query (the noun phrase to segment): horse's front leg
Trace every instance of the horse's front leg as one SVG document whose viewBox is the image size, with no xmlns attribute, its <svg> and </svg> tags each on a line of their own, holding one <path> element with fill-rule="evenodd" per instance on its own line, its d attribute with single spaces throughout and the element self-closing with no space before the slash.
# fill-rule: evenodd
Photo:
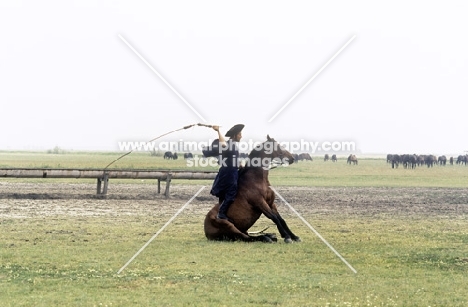
<svg viewBox="0 0 468 307">
<path fill-rule="evenodd" d="M 286 222 L 281 216 L 277 209 L 276 203 L 272 203 L 271 208 L 272 212 L 277 216 L 286 232 L 288 232 L 293 241 L 300 242 L 301 242 L 300 237 L 296 236 L 289 228 Z"/>
<path fill-rule="evenodd" d="M 289 228 L 286 222 L 276 210 L 276 214 L 281 224 L 285 230 L 290 236 L 293 241 L 297 242 L 301 242 L 301 241 L 300 237 L 296 236 Z"/>
<path fill-rule="evenodd" d="M 277 227 L 278 231 L 279 231 L 281 236 L 284 240 L 286 243 L 290 243 L 294 240 L 299 242 L 300 238 L 295 235 L 291 232 L 283 218 L 281 217 L 275 207 L 275 210 L 272 209 L 264 199 L 262 203 L 261 207 L 259 208 L 265 216 L 273 221 Z"/>
</svg>

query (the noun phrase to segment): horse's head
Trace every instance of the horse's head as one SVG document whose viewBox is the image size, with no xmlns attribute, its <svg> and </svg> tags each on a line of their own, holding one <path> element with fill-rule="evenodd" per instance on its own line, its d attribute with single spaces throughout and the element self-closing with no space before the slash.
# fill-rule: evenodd
<svg viewBox="0 0 468 307">
<path fill-rule="evenodd" d="M 267 140 L 255 148 L 251 153 L 249 157 L 251 162 L 256 161 L 251 159 L 260 159 L 264 165 L 266 160 L 270 163 L 273 162 L 281 164 L 291 164 L 295 161 L 293 155 L 282 146 L 274 139 L 267 135 Z"/>
<path fill-rule="evenodd" d="M 293 164 L 294 162 L 294 156 L 287 150 L 274 139 L 267 135 L 267 141 L 264 143 L 268 143 L 271 144 L 270 148 L 273 148 L 272 157 L 274 159 L 279 159 L 281 164 L 282 163 Z"/>
</svg>

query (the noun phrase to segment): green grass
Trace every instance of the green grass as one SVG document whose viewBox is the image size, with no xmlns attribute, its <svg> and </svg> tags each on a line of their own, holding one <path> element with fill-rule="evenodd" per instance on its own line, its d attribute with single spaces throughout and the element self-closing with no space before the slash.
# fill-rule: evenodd
<svg viewBox="0 0 468 307">
<path fill-rule="evenodd" d="M 21 168 L 75 168 L 79 169 L 94 168 L 103 169 L 110 163 L 124 154 L 126 152 L 70 152 L 63 154 L 50 154 L 43 152 L 0 152 L 0 168 L 14 167 Z M 186 162 L 183 158 L 176 160 L 166 160 L 159 156 L 152 156 L 148 153 L 134 152 L 124 157 L 110 166 L 110 169 L 114 168 L 157 169 L 187 169 Z"/>
<path fill-rule="evenodd" d="M 423 166 L 412 169 L 405 169 L 401 166 L 397 169 L 392 169 L 390 165 L 383 159 L 361 159 L 358 165 L 349 165 L 343 160 L 336 163 L 319 161 L 307 162 L 300 162 L 290 167 L 282 168 L 279 173 L 274 169 L 270 174 L 272 184 L 296 186 L 346 186 L 369 187 L 467 187 L 468 179 L 468 167 L 455 165 L 451 166 L 438 166 L 430 168 Z"/>
<path fill-rule="evenodd" d="M 270 180 L 273 185 L 292 186 L 341 186 L 404 187 L 466 187 L 468 180 L 468 167 L 455 165 L 442 167 L 438 166 L 431 168 L 423 166 L 412 169 L 405 169 L 401 166 L 397 169 L 392 169 L 390 165 L 386 163 L 384 159 L 361 159 L 358 165 L 348 165 L 345 160 L 341 160 L 336 163 L 324 162 L 319 157 L 312 162 L 300 162 L 287 167 L 281 166 L 270 171 Z M 102 152 L 74 152 L 63 154 L 50 154 L 38 152 L 0 152 L 0 167 L 39 168 L 103 168 L 115 159 L 122 155 L 122 153 Z M 172 160 L 165 160 L 160 156 L 153 157 L 146 153 L 135 152 L 114 163 L 110 168 L 159 169 L 213 171 L 217 170 L 217 167 L 189 167 L 184 159 Z M 178 180 L 177 183 L 190 184 L 210 184 L 210 181 L 202 181 L 190 180 L 182 181 Z M 41 182 L 41 180 L 34 179 L 29 182 Z M 113 180 L 113 183 L 122 182 Z"/>
<path fill-rule="evenodd" d="M 316 220 L 310 216 L 305 216 L 318 228 L 320 232 L 359 272 L 354 274 L 309 230 L 295 218 L 287 217 L 291 227 L 302 235 L 303 242 L 298 244 L 221 243 L 207 241 L 204 236 L 200 217 L 182 217 L 176 220 L 154 241 L 119 275 L 115 273 L 151 236 L 167 220 L 144 217 L 113 218 L 103 217 L 82 219 L 64 218 L 44 218 L 5 220 L 1 221 L 0 246 L 0 300 L 3 306 L 252 306 L 467 306 L 466 286 L 468 279 L 468 225 L 465 220 L 418 219 L 410 223 L 404 218 L 385 219 L 360 217 L 345 218 L 331 214 Z"/>
<path fill-rule="evenodd" d="M 168 221 L 168 216 L 37 217 L 33 218 L 0 218 L 0 306 L 464 306 L 468 305 L 466 286 L 468 282 L 468 223 L 465 215 L 453 216 L 384 215 L 371 217 L 330 212 L 316 216 L 304 216 L 359 273 L 354 273 L 295 216 L 284 216 L 290 226 L 304 241 L 298 244 L 259 244 L 210 242 L 205 239 L 203 232 L 203 216 L 184 214 L 175 219 L 119 276 L 116 272 Z M 273 185 L 308 186 L 458 187 L 465 188 L 468 181 L 468 166 L 422 167 L 413 170 L 393 169 L 382 160 L 362 159 L 357 167 L 343 162 L 334 163 L 317 160 L 312 162 L 305 162 L 272 170 L 270 176 Z M 56 155 L 42 153 L 0 152 L 0 167 L 101 168 L 120 155 L 113 153 L 71 153 Z M 115 168 L 185 169 L 184 160 L 169 161 L 136 152 L 116 163 Z M 16 179 L 2 178 L 1 181 L 18 181 L 51 182 L 55 179 Z M 177 180 L 177 184 L 208 184 L 212 182 Z M 16 201 L 2 198 L 1 203 Z M 142 183 L 136 180 L 124 182 Z"/>
</svg>

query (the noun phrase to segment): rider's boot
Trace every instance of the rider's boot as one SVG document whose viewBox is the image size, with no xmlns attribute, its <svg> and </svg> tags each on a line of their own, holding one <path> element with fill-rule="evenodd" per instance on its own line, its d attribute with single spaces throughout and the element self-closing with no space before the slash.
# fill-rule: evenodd
<svg viewBox="0 0 468 307">
<path fill-rule="evenodd" d="M 228 219 L 227 214 L 227 210 L 228 212 L 229 207 L 232 203 L 232 201 L 230 201 L 224 200 L 221 204 L 219 208 L 218 214 L 217 215 L 217 219 Z"/>
</svg>

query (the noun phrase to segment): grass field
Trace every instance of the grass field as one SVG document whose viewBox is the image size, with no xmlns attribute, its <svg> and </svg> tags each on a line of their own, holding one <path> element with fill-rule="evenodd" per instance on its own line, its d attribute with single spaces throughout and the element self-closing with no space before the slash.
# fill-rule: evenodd
<svg viewBox="0 0 468 307">
<path fill-rule="evenodd" d="M 356 167 L 341 161 L 335 164 L 316 159 L 312 162 L 305 162 L 272 170 L 270 174 L 272 184 L 283 189 L 287 199 L 346 259 L 359 273 L 354 273 L 345 265 L 292 212 L 280 207 L 292 230 L 301 236 L 303 243 L 287 244 L 281 241 L 275 244 L 210 242 L 203 236 L 203 217 L 213 200 L 206 195 L 196 200 L 161 233 L 120 275 L 117 270 L 193 195 L 200 185 L 212 183 L 199 181 L 173 181 L 173 190 L 176 195 L 168 201 L 160 195 L 142 199 L 128 184 L 144 189 L 153 182 L 131 180 L 110 182 L 131 198 L 97 199 L 85 193 L 77 199 L 58 194 L 49 199 L 38 199 L 2 197 L 3 192 L 14 187 L 21 195 L 23 182 L 46 194 L 54 184 L 74 190 L 76 185 L 87 180 L 18 179 L 0 178 L 0 306 L 467 306 L 468 262 L 468 189 L 468 166 L 422 167 L 413 170 L 393 169 L 383 160 L 362 159 Z M 0 167 L 103 168 L 119 154 L 93 153 L 68 153 L 64 155 L 0 152 Z M 182 169 L 186 167 L 184 160 L 169 161 L 143 154 L 135 154 L 120 162 L 115 168 L 141 168 Z M 56 207 L 85 209 L 96 214 L 73 215 L 66 213 L 42 214 L 33 212 L 15 215 L 10 212 L 28 212 L 32 206 L 41 210 Z M 272 224 L 267 219 L 261 218 L 256 229 Z M 179 189 L 188 185 L 189 192 L 182 194 Z M 127 212 L 117 212 L 116 207 L 125 207 Z M 141 206 L 147 211 L 137 211 Z"/>
<path fill-rule="evenodd" d="M 392 169 L 390 165 L 386 163 L 384 159 L 361 159 L 358 165 L 348 165 L 343 157 L 337 163 L 325 162 L 317 156 L 314 161 L 300 162 L 287 167 L 280 166 L 270 172 L 270 180 L 273 185 L 305 186 L 344 186 L 421 187 L 458 187 L 462 188 L 468 186 L 468 167 L 457 165 L 437 166 L 430 168 L 423 166 L 412 169 L 405 169 L 401 166 L 397 169 Z M 0 167 L 39 168 L 103 168 L 118 157 L 123 153 L 101 152 L 75 152 L 64 154 L 50 154 L 38 152 L 0 152 Z M 174 160 L 165 160 L 160 156 L 151 156 L 147 153 L 135 152 L 114 163 L 111 168 L 193 170 L 207 170 L 214 171 L 218 168 L 214 166 L 188 166 L 186 161 L 182 159 Z M 200 184 L 200 181 L 179 181 L 185 184 Z M 201 182 L 207 185 L 211 182 Z M 39 180 L 31 180 L 36 183 Z"/>
<path fill-rule="evenodd" d="M 79 220 L 67 218 L 2 221 L 1 228 L 0 300 L 3 306 L 320 306 L 465 306 L 468 302 L 466 290 L 468 268 L 467 257 L 468 229 L 466 220 L 451 223 L 452 231 L 447 230 L 447 221 L 425 219 L 413 221 L 419 226 L 409 225 L 405 219 L 373 220 L 356 218 L 346 219 L 331 216 L 321 222 L 321 231 L 358 271 L 355 275 L 311 233 L 306 231 L 300 223 L 290 223 L 292 228 L 304 233 L 301 244 L 259 244 L 210 242 L 193 232 L 199 232 L 201 220 L 182 218 L 169 227 L 164 235 L 159 236 L 120 276 L 115 272 L 147 241 L 149 229 L 158 229 L 165 221 L 141 217 L 121 219 L 98 218 Z M 340 231 L 342 224 L 353 231 L 344 235 Z"/>
</svg>

